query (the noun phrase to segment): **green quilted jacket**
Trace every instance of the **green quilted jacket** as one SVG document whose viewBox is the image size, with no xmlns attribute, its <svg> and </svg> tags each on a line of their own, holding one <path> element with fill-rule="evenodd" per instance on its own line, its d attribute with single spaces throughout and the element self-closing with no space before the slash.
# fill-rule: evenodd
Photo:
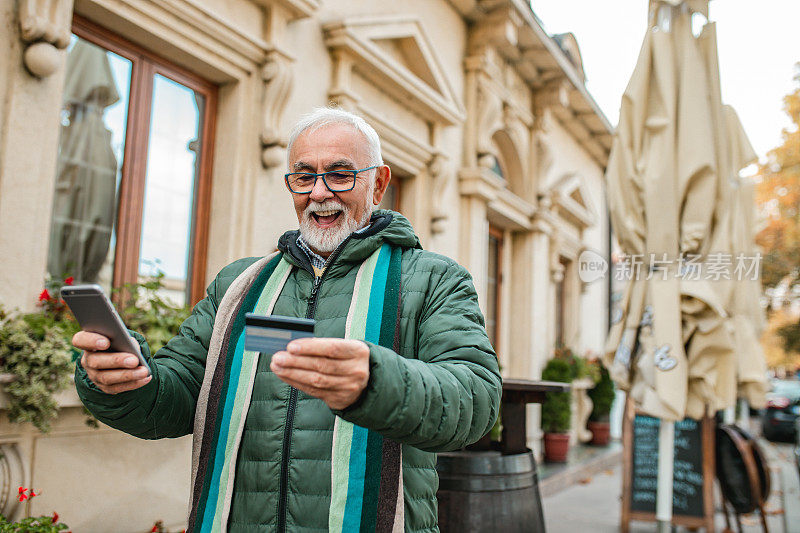
<svg viewBox="0 0 800 533">
<path fill-rule="evenodd" d="M 497 415 L 502 385 L 496 358 L 486 334 L 474 287 L 467 271 L 449 258 L 422 250 L 408 220 L 396 213 L 380 210 L 373 215 L 371 227 L 361 235 L 352 235 L 332 254 L 314 295 L 314 274 L 306 254 L 296 245 L 297 231 L 285 233 L 279 241 L 279 249 L 294 267 L 273 311 L 278 315 L 304 317 L 309 313 L 317 320 L 316 336 L 342 338 L 358 265 L 385 242 L 402 249 L 402 281 L 399 353 L 370 343 L 370 378 L 364 393 L 352 407 L 334 413 L 321 401 L 283 383 L 269 371 L 269 357 L 261 357 L 239 452 L 228 531 L 241 533 L 271 531 L 314 532 L 326 531 L 331 489 L 330 462 L 334 414 L 402 443 L 406 531 L 438 531 L 436 497 L 438 482 L 435 452 L 458 449 L 477 440 L 491 428 Z M 221 270 L 176 336 L 150 359 L 154 377 L 144 388 L 109 396 L 96 388 L 79 365 L 76 371 L 76 388 L 85 405 L 102 423 L 145 439 L 183 436 L 192 432 L 197 398 L 204 375 L 204 365 L 218 304 L 234 279 L 257 259 L 239 259 Z M 146 341 L 137 333 L 144 355 L 151 357 Z"/>
</svg>

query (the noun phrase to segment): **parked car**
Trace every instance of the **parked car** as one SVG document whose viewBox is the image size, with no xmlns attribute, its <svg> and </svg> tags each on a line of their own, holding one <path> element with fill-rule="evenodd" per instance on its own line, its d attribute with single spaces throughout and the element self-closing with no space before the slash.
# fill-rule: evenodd
<svg viewBox="0 0 800 533">
<path fill-rule="evenodd" d="M 767 406 L 761 418 L 762 426 L 762 435 L 769 440 L 778 440 L 794 442 L 797 438 L 797 421 L 800 416 L 800 380 L 773 380 L 772 389 L 767 395 Z"/>
<path fill-rule="evenodd" d="M 800 475 L 800 418 L 799 416 L 795 423 L 796 429 L 796 437 L 795 450 L 794 452 L 795 456 L 795 460 L 798 471 L 798 475 Z"/>
</svg>

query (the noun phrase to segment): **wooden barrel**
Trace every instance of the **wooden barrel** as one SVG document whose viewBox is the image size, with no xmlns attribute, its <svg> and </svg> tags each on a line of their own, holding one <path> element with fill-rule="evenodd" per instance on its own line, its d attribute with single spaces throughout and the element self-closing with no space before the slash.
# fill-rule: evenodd
<svg viewBox="0 0 800 533">
<path fill-rule="evenodd" d="M 442 533 L 487 532 L 493 533 L 508 532 L 545 532 L 535 459 L 531 452 L 509 455 L 504 455 L 496 451 L 460 451 L 439 454 L 437 468 L 440 480 L 437 494 L 439 527 Z"/>
</svg>

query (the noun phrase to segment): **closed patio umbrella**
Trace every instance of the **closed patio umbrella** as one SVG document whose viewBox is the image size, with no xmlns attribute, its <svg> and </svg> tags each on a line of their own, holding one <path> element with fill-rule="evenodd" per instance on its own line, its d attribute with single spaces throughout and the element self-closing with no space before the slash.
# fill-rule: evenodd
<svg viewBox="0 0 800 533">
<path fill-rule="evenodd" d="M 50 275 L 57 277 L 70 275 L 83 282 L 95 281 L 108 253 L 116 208 L 116 185 L 117 161 L 111 146 L 111 133 L 103 122 L 104 109 L 116 102 L 119 97 L 105 50 L 78 38 L 69 53 L 67 61 L 67 76 L 64 92 L 64 106 L 68 113 L 69 123 L 62 127 L 59 151 L 48 264 Z"/>
<path fill-rule="evenodd" d="M 737 366 L 733 350 L 733 329 L 726 310 L 732 289 L 730 262 L 731 236 L 733 162 L 729 125 L 720 98 L 714 23 L 707 23 L 698 39 L 691 33 L 690 12 L 707 13 L 707 2 L 651 2 L 651 13 L 669 14 L 653 21 L 644 41 L 638 61 L 622 100 L 619 123 L 607 170 L 609 203 L 614 231 L 627 257 L 639 256 L 641 270 L 628 286 L 608 340 L 605 360 L 620 387 L 628 391 L 638 410 L 662 419 L 659 450 L 657 516 L 662 528 L 671 521 L 673 422 L 687 417 L 700 418 L 734 403 Z"/>
<path fill-rule="evenodd" d="M 707 252 L 714 232 L 721 226 L 717 206 L 720 178 L 717 169 L 714 126 L 708 94 L 709 85 L 702 53 L 690 30 L 688 13 L 682 10 L 672 20 L 671 32 L 654 27 L 647 33 L 636 67 L 623 97 L 619 122 L 607 172 L 609 203 L 614 231 L 627 258 L 638 258 L 638 267 L 622 301 L 621 318 L 612 328 L 607 346 L 606 361 L 620 386 L 629 392 L 639 409 L 653 416 L 674 421 L 688 417 L 701 418 L 709 406 L 720 407 L 726 403 L 716 396 L 724 376 L 733 376 L 732 347 L 723 304 L 711 280 L 705 279 L 693 258 Z"/>
</svg>

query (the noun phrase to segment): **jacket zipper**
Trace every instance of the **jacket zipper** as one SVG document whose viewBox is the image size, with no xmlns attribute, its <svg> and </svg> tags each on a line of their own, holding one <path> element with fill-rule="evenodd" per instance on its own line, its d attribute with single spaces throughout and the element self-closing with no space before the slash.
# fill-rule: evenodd
<svg viewBox="0 0 800 533">
<path fill-rule="evenodd" d="M 288 478 L 289 456 L 291 449 L 291 442 L 293 430 L 293 424 L 299 390 L 291 386 L 287 409 L 282 447 L 282 453 L 279 492 L 277 532 L 285 533 L 286 528 L 288 497 Z M 329 269 L 351 236 L 348 236 L 333 252 L 326 263 L 326 267 L 321 276 L 315 279 L 307 309 L 306 318 L 313 318 L 315 313 L 319 288 Z"/>
</svg>

